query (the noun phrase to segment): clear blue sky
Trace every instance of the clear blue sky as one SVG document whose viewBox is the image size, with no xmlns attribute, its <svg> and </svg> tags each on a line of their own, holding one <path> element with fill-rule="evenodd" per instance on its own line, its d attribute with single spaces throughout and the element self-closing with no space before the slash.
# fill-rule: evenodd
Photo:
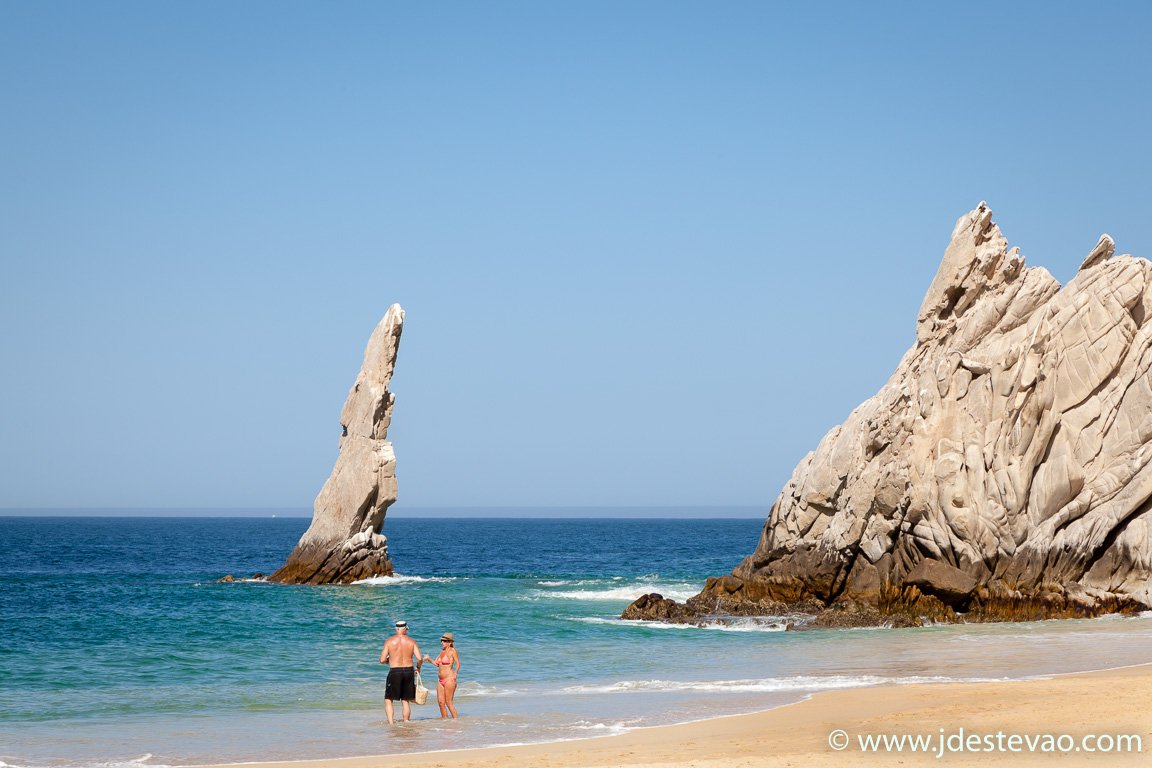
<svg viewBox="0 0 1152 768">
<path fill-rule="evenodd" d="M 1147 4 L 740 3 L 0 2 L 0 507 L 309 507 L 336 458 L 339 412 L 372 328 L 393 301 L 409 313 L 394 384 L 399 506 L 769 505 L 797 463 L 819 438 L 882 385 L 913 340 L 916 314 L 956 218 L 987 199 L 1010 241 L 1064 282 L 1105 230 L 1122 251 L 1152 257 L 1152 52 Z"/>
</svg>

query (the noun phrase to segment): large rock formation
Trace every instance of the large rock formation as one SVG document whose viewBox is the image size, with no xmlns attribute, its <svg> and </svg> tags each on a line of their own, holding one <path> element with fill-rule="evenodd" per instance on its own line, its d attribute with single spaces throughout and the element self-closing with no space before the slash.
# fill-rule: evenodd
<svg viewBox="0 0 1152 768">
<path fill-rule="evenodd" d="M 1127 255 L 1115 256 L 1112 238 L 1103 236 L 1066 287 L 1040 267 L 1026 268 L 1018 248 L 1010 248 L 984 203 L 960 219 L 918 316 L 915 342 L 885 386 L 828 433 L 799 464 L 771 510 L 757 549 L 728 576 L 711 579 L 687 607 L 694 617 L 713 612 L 778 613 L 800 604 L 848 614 L 899 617 L 897 623 L 957 619 L 982 620 L 1087 615 L 1152 606 L 1152 262 Z M 648 596 L 644 606 L 630 606 L 629 617 L 644 618 L 646 606 L 667 616 L 678 612 Z"/>
<path fill-rule="evenodd" d="M 393 571 L 388 555 L 386 538 L 380 533 L 387 509 L 398 498 L 393 448 L 387 437 L 394 399 L 388 388 L 394 368 L 405 314 L 399 304 L 393 304 L 375 329 L 367 345 L 362 366 L 339 417 L 343 430 L 339 445 L 339 454 L 331 474 L 315 501 L 313 521 L 283 566 L 268 578 L 273 581 L 311 584 L 344 583 L 379 575 L 391 575 Z"/>
</svg>

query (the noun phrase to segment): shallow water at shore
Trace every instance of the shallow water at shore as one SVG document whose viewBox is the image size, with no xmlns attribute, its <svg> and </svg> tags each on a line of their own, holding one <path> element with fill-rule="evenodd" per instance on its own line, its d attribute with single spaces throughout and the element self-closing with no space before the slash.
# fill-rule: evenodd
<svg viewBox="0 0 1152 768">
<path fill-rule="evenodd" d="M 257 582 L 216 583 L 226 573 L 269 572 L 281 562 L 309 521 L 302 519 L 0 519 L 0 560 L 8 576 L 0 594 L 7 639 L 0 649 L 0 762 L 20 767 L 164 765 L 395 753 L 609 735 L 626 729 L 766 709 L 827 689 L 894 683 L 1008 679 L 1152 662 L 1152 617 L 908 629 L 783 632 L 781 622 L 748 622 L 705 628 L 623 622 L 615 618 L 631 599 L 650 590 L 681 599 L 697 592 L 707 576 L 725 572 L 756 545 L 761 520 L 389 520 L 386 529 L 397 570 L 405 576 L 346 587 L 288 587 Z M 415 723 L 387 728 L 381 704 L 385 668 L 377 663 L 380 645 L 399 616 L 408 619 L 423 650 L 434 655 L 439 632 L 455 631 L 463 663 L 457 722 L 441 721 L 435 703 L 415 708 Z"/>
</svg>

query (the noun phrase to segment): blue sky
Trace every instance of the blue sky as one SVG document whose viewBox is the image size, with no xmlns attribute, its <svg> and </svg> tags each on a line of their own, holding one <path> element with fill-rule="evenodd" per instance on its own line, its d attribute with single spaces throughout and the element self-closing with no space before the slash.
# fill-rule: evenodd
<svg viewBox="0 0 1152 768">
<path fill-rule="evenodd" d="M 393 301 L 409 313 L 393 387 L 400 498 L 396 510 L 433 506 L 741 505 L 767 508 L 805 452 L 884 382 L 914 338 L 915 315 L 957 218 L 986 199 L 1010 241 L 1064 282 L 1105 230 L 1124 252 L 1152 256 L 1148 11 L 1143 4 L 1013 4 L 579 3 L 1 2 L 0 13 L 0 507 L 309 507 L 335 460 L 340 409 L 372 328 Z"/>
</svg>

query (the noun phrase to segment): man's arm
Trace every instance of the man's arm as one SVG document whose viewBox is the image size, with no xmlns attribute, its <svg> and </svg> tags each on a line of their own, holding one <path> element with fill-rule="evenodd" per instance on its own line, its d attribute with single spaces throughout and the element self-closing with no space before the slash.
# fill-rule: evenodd
<svg viewBox="0 0 1152 768">
<path fill-rule="evenodd" d="M 413 640 L 414 651 L 413 658 L 417 670 L 419 671 L 420 667 L 422 666 L 423 660 L 418 644 Z"/>
<path fill-rule="evenodd" d="M 386 642 L 382 649 L 380 657 L 380 663 L 385 665 L 388 661 L 389 655 L 389 643 Z"/>
</svg>

